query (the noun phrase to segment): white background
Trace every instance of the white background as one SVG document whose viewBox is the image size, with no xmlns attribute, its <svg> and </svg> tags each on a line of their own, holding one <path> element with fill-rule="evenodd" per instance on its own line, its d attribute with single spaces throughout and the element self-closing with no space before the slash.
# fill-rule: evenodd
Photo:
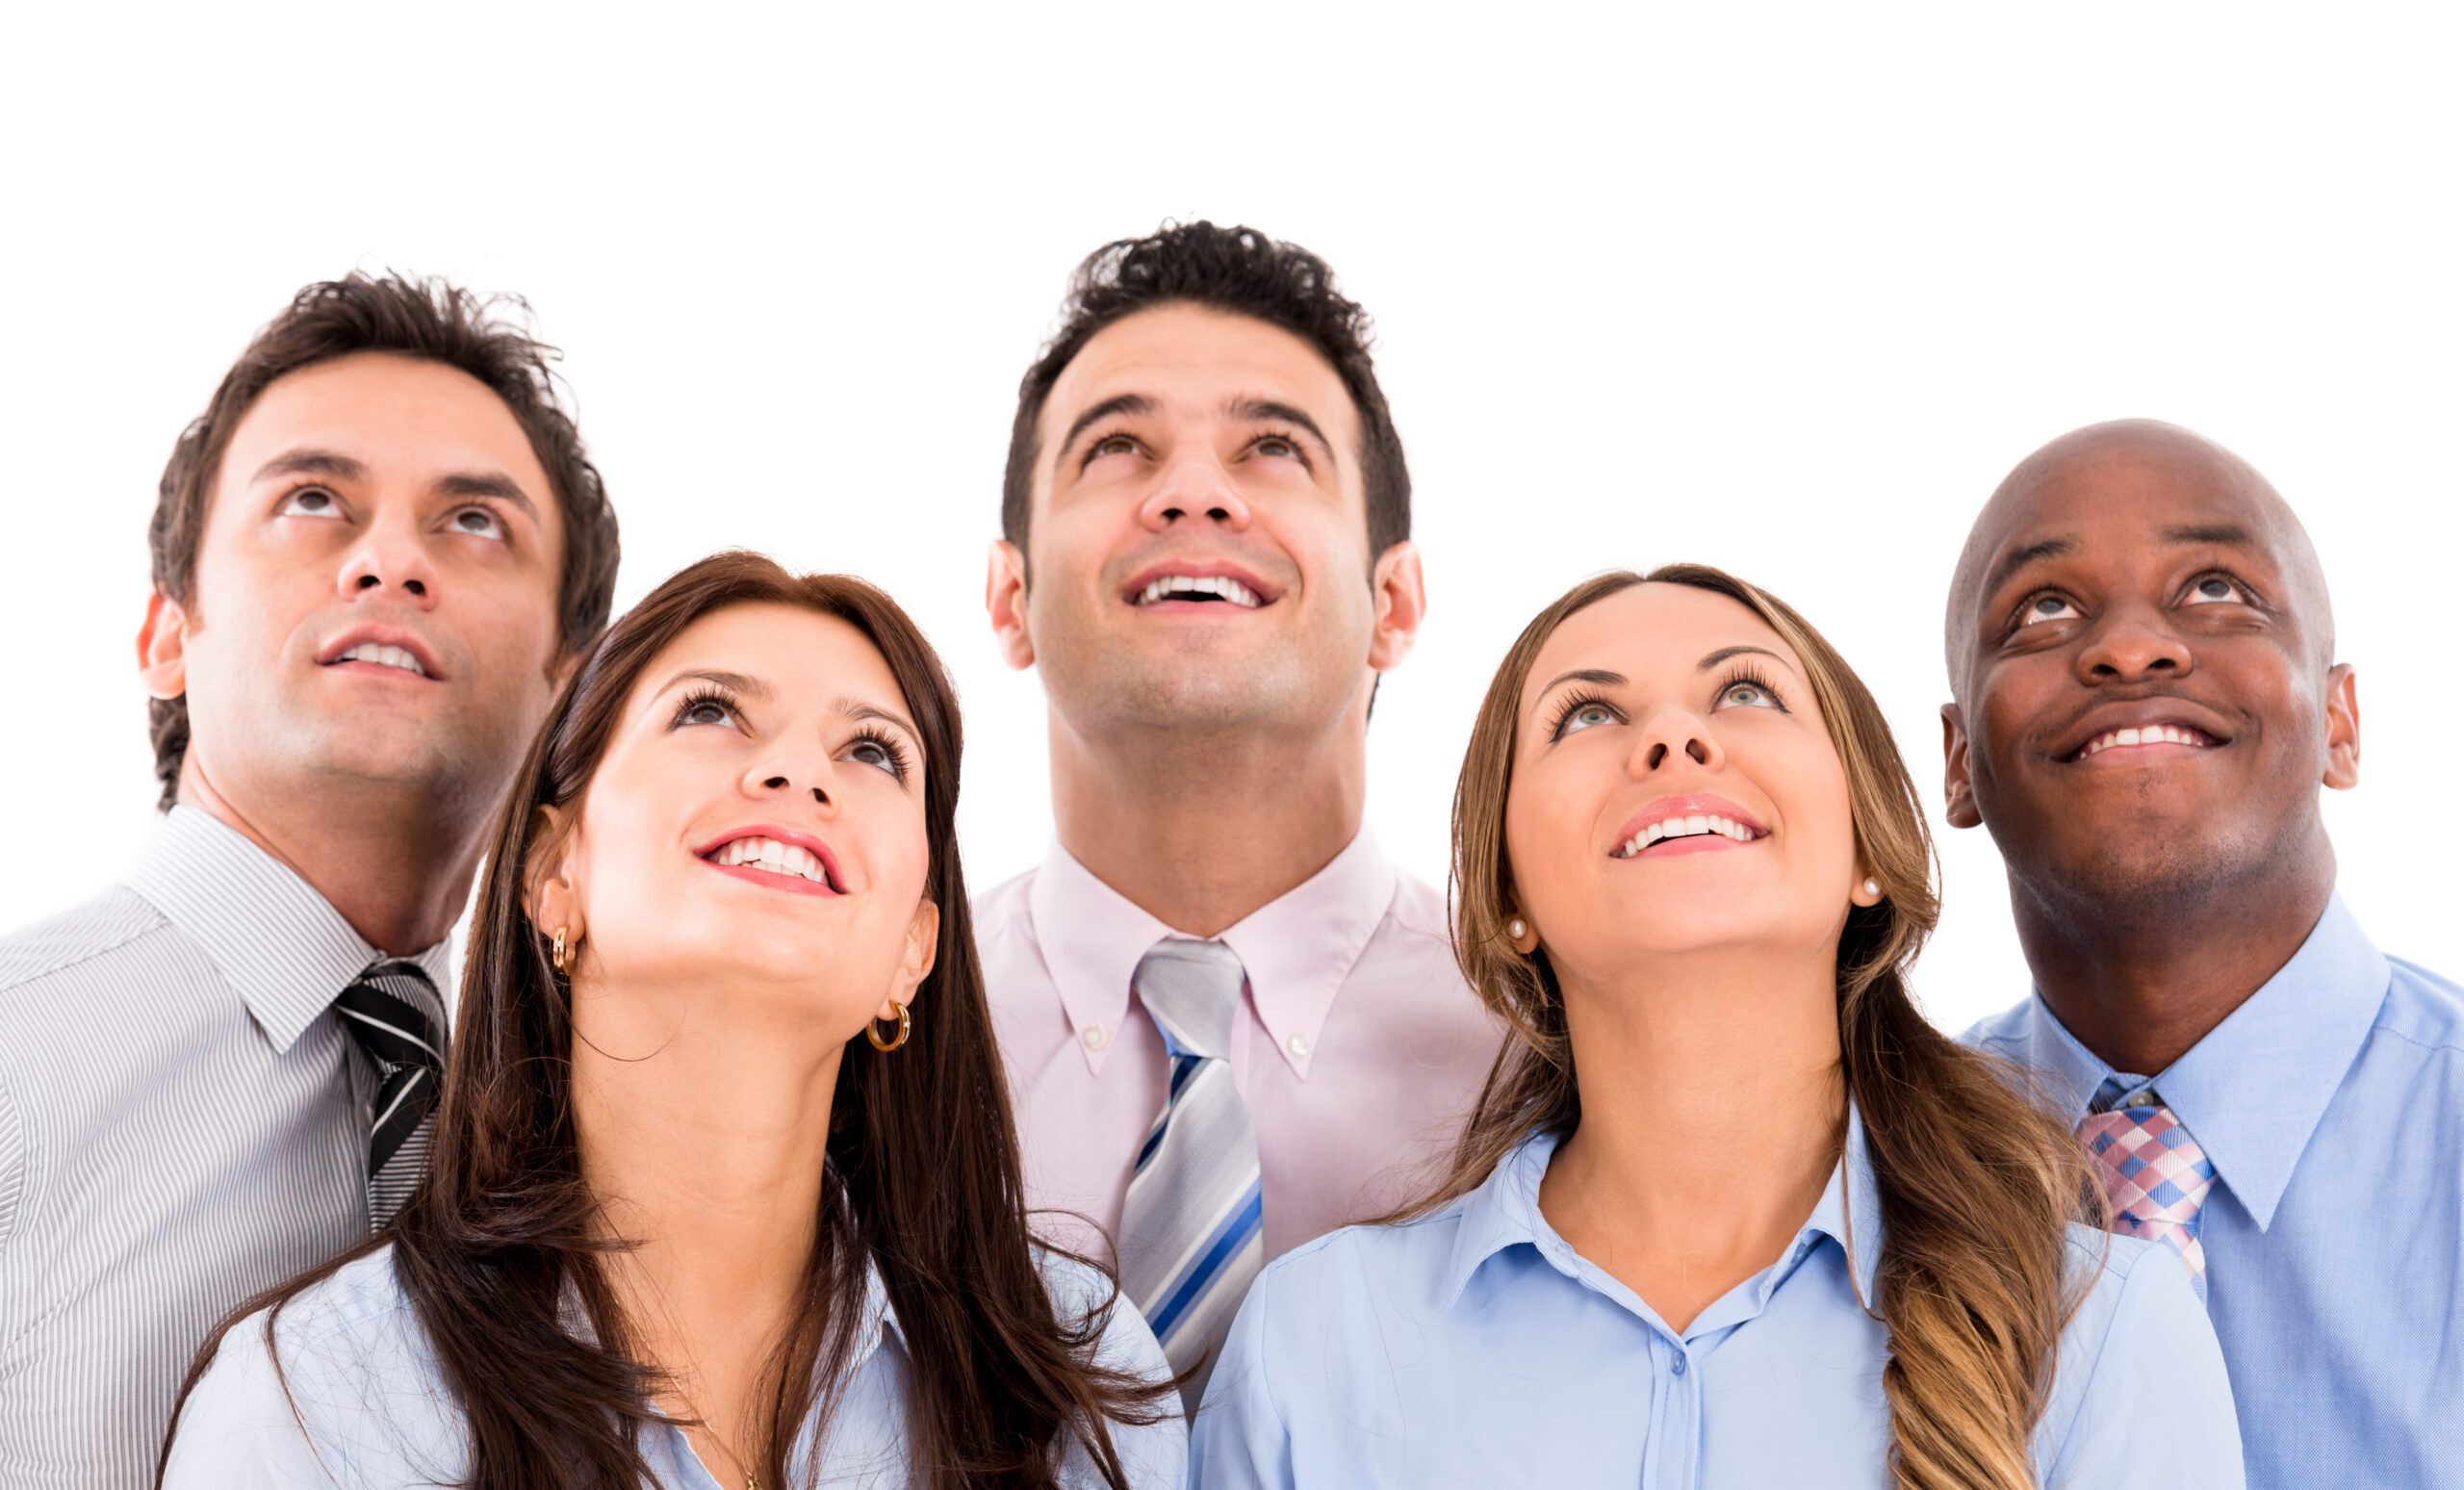
<svg viewBox="0 0 2464 1490">
<path fill-rule="evenodd" d="M 148 581 L 143 531 L 164 457 L 249 334 L 307 280 L 389 266 L 526 294 L 564 363 L 625 525 L 621 606 L 679 565 L 725 544 L 876 578 L 912 608 L 955 667 L 968 710 L 964 846 L 979 887 L 1033 863 L 1048 836 L 1040 692 L 998 663 L 979 604 L 1015 387 L 1082 253 L 1176 216 L 1245 221 L 1321 251 L 1379 321 L 1379 367 L 1409 449 L 1434 609 L 1417 655 L 1385 685 L 1373 736 L 1372 823 L 1395 858 L 1442 880 L 1447 800 L 1478 690 L 1521 622 L 1585 571 L 1703 558 L 1768 584 L 1829 631 L 1885 702 L 1929 796 L 1938 781 L 1942 590 L 1972 510 L 2021 454 L 2069 426 L 2122 414 L 2170 418 L 2223 441 L 2269 474 L 2309 522 L 2336 590 L 2343 655 L 2361 671 L 2365 785 L 2329 806 L 2348 897 L 2388 949 L 2464 972 L 2451 857 L 2464 813 L 2453 772 L 2459 408 L 2464 408 L 2459 47 L 2439 13 L 2314 9 L 2295 19 L 2194 6 L 1675 8 L 1010 7 L 999 10 L 662 8 L 658 14 L 424 6 L 19 12 L 0 43 L 0 464 L 9 485 L 0 550 L 0 924 L 18 925 L 93 893 L 140 852 L 154 796 L 132 644 Z M 1918 977 L 1936 1018 L 1957 1026 L 2025 990 L 1997 859 L 1983 833 L 1944 834 L 1948 924 Z"/>
</svg>

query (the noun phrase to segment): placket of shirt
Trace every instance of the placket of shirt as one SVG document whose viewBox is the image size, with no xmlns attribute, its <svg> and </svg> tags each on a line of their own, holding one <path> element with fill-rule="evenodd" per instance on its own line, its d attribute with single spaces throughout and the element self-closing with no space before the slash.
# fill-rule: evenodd
<svg viewBox="0 0 2464 1490">
<path fill-rule="evenodd" d="M 1699 1362 L 1687 1342 L 1670 1334 L 1654 1323 L 1647 1338 L 1654 1359 L 1652 1400 L 1642 1477 L 1643 1490 L 1695 1490 L 1699 1485 L 1703 1430 Z"/>
</svg>

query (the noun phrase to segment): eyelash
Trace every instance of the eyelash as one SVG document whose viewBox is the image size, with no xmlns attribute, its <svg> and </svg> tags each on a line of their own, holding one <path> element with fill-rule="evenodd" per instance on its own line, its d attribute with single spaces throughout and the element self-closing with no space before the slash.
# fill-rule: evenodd
<svg viewBox="0 0 2464 1490">
<path fill-rule="evenodd" d="M 911 769 L 908 751 L 897 737 L 874 726 L 867 725 L 858 729 L 849 745 L 871 744 L 880 749 L 887 758 L 891 773 L 902 784 L 909 781 Z M 681 700 L 671 720 L 671 729 L 684 727 L 690 714 L 698 707 L 707 705 L 723 708 L 732 717 L 739 713 L 740 706 L 732 695 L 715 685 L 704 684 Z"/>
<path fill-rule="evenodd" d="M 1715 694 L 1715 698 L 1722 697 L 1739 685 L 1750 685 L 1759 690 L 1769 698 L 1776 710 L 1783 713 L 1790 712 L 1780 690 L 1768 682 L 1764 675 L 1752 664 L 1740 663 L 1733 666 Z"/>
<path fill-rule="evenodd" d="M 1713 695 L 1715 700 L 1741 685 L 1750 685 L 1758 689 L 1769 698 L 1776 710 L 1783 713 L 1790 712 L 1780 691 L 1766 681 L 1765 677 L 1751 664 L 1737 664 L 1732 668 Z M 1567 698 L 1554 715 L 1548 737 L 1553 742 L 1562 737 L 1566 725 L 1575 713 L 1588 706 L 1604 707 L 1615 712 L 1615 706 L 1596 693 L 1579 692 Z"/>
<path fill-rule="evenodd" d="M 1579 692 L 1567 698 L 1554 716 L 1548 738 L 1553 742 L 1561 738 L 1567 724 L 1575 713 L 1587 706 L 1600 706 L 1615 712 L 1614 706 L 1597 693 Z"/>
<path fill-rule="evenodd" d="M 1268 429 L 1257 434 L 1247 443 L 1250 450 L 1265 441 L 1277 441 L 1289 447 L 1293 457 L 1306 467 L 1310 464 L 1306 448 L 1296 434 L 1287 430 Z M 1100 435 L 1089 443 L 1081 464 L 1083 468 L 1103 454 L 1103 448 L 1116 440 L 1128 440 L 1135 444 L 1135 437 L 1119 431 Z"/>
</svg>

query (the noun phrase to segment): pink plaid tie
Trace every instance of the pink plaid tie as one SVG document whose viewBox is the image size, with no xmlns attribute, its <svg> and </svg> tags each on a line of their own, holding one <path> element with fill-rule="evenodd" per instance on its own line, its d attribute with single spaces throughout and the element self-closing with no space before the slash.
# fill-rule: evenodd
<svg viewBox="0 0 2464 1490">
<path fill-rule="evenodd" d="M 2166 1241 L 2179 1251 L 2204 1297 L 2204 1255 L 2198 1237 L 2199 1211 L 2215 1182 L 2216 1169 L 2171 1112 L 2150 1089 L 2141 1087 L 2120 1100 L 2133 1104 L 2089 1114 L 2076 1129 L 2114 1210 L 2116 1229 L 2129 1235 Z M 2120 1093 L 2100 1091 L 2098 1106 L 2111 1104 Z"/>
</svg>

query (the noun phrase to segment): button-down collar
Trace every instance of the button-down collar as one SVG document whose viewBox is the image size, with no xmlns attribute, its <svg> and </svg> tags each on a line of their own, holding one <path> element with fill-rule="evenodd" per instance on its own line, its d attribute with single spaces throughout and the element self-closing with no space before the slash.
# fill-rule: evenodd
<svg viewBox="0 0 2464 1490">
<path fill-rule="evenodd" d="M 1598 1288 L 1656 1321 L 1640 1299 L 1578 1254 L 1556 1233 L 1540 1210 L 1538 1191 L 1562 1135 L 1543 1133 L 1526 1141 L 1502 1159 L 1487 1180 L 1461 1201 L 1462 1219 L 1438 1297 L 1450 1309 L 1488 1259 L 1515 1246 L 1530 1246 L 1560 1273 Z M 1842 1153 L 1810 1215 L 1780 1260 L 1762 1272 L 1751 1297 L 1717 1300 L 1681 1333 L 1689 1339 L 1733 1325 L 1759 1313 L 1774 1293 L 1825 1240 L 1834 1243 L 1846 1260 L 1860 1299 L 1869 1311 L 1877 1310 L 1875 1285 L 1884 1236 L 1878 1195 L 1861 1119 L 1851 1102 Z"/>
<path fill-rule="evenodd" d="M 284 1053 L 362 970 L 383 954 L 366 942 L 315 888 L 237 831 L 202 809 L 180 805 L 171 810 L 144 859 L 125 882 L 200 947 L 229 986 L 239 993 L 275 1051 Z M 449 1011 L 453 1001 L 449 947 L 442 941 L 409 958 L 430 974 Z"/>
<path fill-rule="evenodd" d="M 2153 1076 L 2152 1085 L 2216 1168 L 2219 1177 L 2264 1232 L 2305 1147 L 2360 1050 L 2385 1001 L 2392 968 L 2337 894 L 2298 951 L 2279 971 L 2168 1069 Z M 2075 1124 L 2106 1078 L 2117 1073 L 2066 1029 L 2037 992 L 2030 1001 L 2024 1062 L 2052 1076 Z"/>
<path fill-rule="evenodd" d="M 1317 874 L 1219 935 L 1240 957 L 1246 974 L 1250 1007 L 1280 1056 L 1297 1076 L 1306 1077 L 1333 999 L 1395 899 L 1397 875 L 1365 825 L 1348 846 Z M 1127 1008 L 1137 965 L 1156 941 L 1181 935 L 1096 878 L 1056 842 L 1028 888 L 1029 917 L 1091 1072 L 1101 1071 Z"/>
</svg>

